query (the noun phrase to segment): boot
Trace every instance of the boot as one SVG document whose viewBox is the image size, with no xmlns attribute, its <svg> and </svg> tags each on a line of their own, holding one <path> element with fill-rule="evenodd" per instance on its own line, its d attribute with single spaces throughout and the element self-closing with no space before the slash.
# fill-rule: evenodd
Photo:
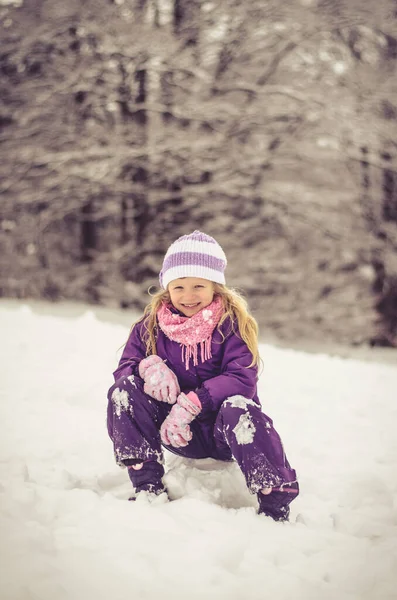
<svg viewBox="0 0 397 600">
<path fill-rule="evenodd" d="M 135 489 L 135 496 L 130 499 L 134 499 L 142 492 L 146 492 L 155 496 L 157 496 L 165 492 L 166 494 L 166 490 L 162 480 L 164 473 L 164 468 L 161 464 L 154 460 L 142 461 L 139 459 L 130 459 L 123 462 L 128 468 L 128 473 L 133 486 Z"/>
<path fill-rule="evenodd" d="M 290 512 L 289 504 L 299 495 L 299 486 L 297 482 L 294 482 L 277 488 L 272 488 L 272 491 L 266 495 L 261 492 L 257 494 L 259 505 L 258 514 L 263 514 L 272 518 L 276 521 L 288 521 Z"/>
</svg>

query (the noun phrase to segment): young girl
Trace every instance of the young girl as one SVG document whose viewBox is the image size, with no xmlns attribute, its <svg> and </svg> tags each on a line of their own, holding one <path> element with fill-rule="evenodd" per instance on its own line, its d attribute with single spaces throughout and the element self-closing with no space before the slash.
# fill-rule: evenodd
<svg viewBox="0 0 397 600">
<path fill-rule="evenodd" d="M 108 432 L 113 442 L 116 461 L 121 467 L 127 467 L 136 494 L 145 494 L 149 500 L 166 491 L 162 479 L 164 475 L 162 445 L 175 454 L 194 459 L 210 457 L 223 461 L 236 460 L 244 475 L 249 491 L 258 497 L 260 513 L 279 521 L 288 521 L 290 502 L 300 493 L 295 472 L 289 465 L 279 436 L 273 427 L 272 420 L 262 412 L 257 393 L 258 353 L 257 324 L 248 311 L 245 301 L 235 292 L 225 286 L 226 257 L 221 247 L 213 238 L 198 231 L 178 238 L 169 248 L 165 256 L 160 276 L 161 291 L 154 295 L 143 316 L 133 327 L 114 376 L 115 383 L 108 392 Z"/>
</svg>

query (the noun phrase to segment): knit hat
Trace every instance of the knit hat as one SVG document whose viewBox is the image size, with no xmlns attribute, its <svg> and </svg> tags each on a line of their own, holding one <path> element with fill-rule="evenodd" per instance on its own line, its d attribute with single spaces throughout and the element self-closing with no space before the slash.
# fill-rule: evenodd
<svg viewBox="0 0 397 600">
<path fill-rule="evenodd" d="M 227 264 L 227 260 L 224 251 L 215 239 L 197 230 L 192 233 L 182 236 L 175 241 L 168 249 L 164 258 L 162 269 L 159 278 L 161 287 L 166 289 L 169 283 L 176 279 L 184 277 L 194 277 L 206 279 L 221 284 L 225 284 L 224 270 Z"/>
</svg>

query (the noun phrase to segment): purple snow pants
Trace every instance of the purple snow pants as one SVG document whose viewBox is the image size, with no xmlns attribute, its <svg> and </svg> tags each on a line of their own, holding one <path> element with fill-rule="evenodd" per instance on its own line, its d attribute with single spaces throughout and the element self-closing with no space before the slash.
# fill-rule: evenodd
<svg viewBox="0 0 397 600">
<path fill-rule="evenodd" d="M 263 488 L 280 486 L 296 481 L 296 474 L 287 461 L 279 435 L 275 430 L 271 419 L 262 412 L 260 407 L 251 400 L 240 396 L 234 396 L 225 400 L 217 413 L 214 412 L 204 416 L 199 415 L 190 425 L 193 436 L 188 445 L 182 448 L 165 447 L 170 451 L 181 456 L 197 459 L 211 457 L 218 460 L 230 461 L 234 459 L 239 465 L 251 493 L 257 493 Z M 162 423 L 172 408 L 169 404 L 155 400 L 143 392 L 143 380 L 136 376 L 119 378 L 108 392 L 107 426 L 109 435 L 113 442 L 116 461 L 120 466 L 130 459 L 152 460 L 162 463 L 162 445 L 159 431 Z"/>
</svg>

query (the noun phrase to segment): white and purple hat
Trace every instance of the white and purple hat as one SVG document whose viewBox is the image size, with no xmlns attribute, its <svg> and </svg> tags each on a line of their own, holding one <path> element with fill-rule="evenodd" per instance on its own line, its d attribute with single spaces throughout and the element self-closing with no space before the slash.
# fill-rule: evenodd
<svg viewBox="0 0 397 600">
<path fill-rule="evenodd" d="M 224 272 L 227 264 L 227 260 L 224 251 L 214 238 L 197 230 L 190 234 L 182 236 L 172 243 L 168 249 L 164 258 L 162 269 L 159 278 L 161 287 L 166 289 L 169 283 L 176 279 L 184 277 L 194 277 L 206 279 L 221 284 L 225 284 L 225 279 Z"/>
</svg>

